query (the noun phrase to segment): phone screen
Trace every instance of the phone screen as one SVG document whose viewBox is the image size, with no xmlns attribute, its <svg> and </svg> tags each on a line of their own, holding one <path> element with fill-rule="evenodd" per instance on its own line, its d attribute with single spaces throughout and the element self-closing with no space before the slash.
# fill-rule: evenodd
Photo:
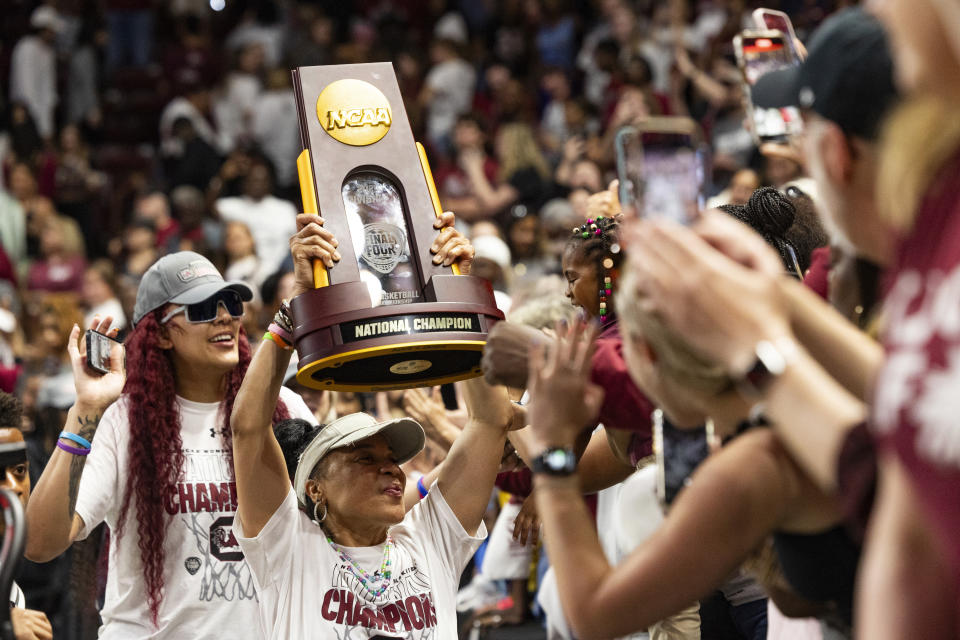
<svg viewBox="0 0 960 640">
<path fill-rule="evenodd" d="M 787 45 L 784 37 L 779 35 L 775 37 L 741 35 L 743 73 L 749 87 L 754 86 L 760 77 L 767 73 L 801 64 L 792 47 Z M 765 109 L 751 105 L 753 126 L 757 136 L 761 141 L 770 140 L 783 140 L 802 131 L 802 122 L 799 110 L 794 107 L 774 109 Z"/>
<path fill-rule="evenodd" d="M 110 372 L 107 362 L 111 354 L 112 347 L 117 341 L 107 336 L 93 330 L 86 330 L 86 355 L 87 363 L 90 368 L 103 374 Z"/>
<path fill-rule="evenodd" d="M 625 212 L 651 219 L 668 219 L 688 226 L 696 219 L 703 206 L 702 188 L 706 167 L 706 152 L 697 146 L 691 134 L 656 131 L 647 131 L 632 128 L 619 132 L 617 139 L 617 155 L 621 202 Z"/>
</svg>

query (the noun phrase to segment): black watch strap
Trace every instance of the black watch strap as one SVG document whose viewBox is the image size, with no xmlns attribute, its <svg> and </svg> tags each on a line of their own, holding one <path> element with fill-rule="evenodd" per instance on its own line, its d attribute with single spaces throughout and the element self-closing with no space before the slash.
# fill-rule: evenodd
<svg viewBox="0 0 960 640">
<path fill-rule="evenodd" d="M 576 472 L 577 460 L 576 455 L 572 448 L 553 447 L 545 450 L 535 457 L 531 462 L 531 469 L 536 475 L 537 473 L 554 476 L 568 476 L 572 475 Z"/>
</svg>

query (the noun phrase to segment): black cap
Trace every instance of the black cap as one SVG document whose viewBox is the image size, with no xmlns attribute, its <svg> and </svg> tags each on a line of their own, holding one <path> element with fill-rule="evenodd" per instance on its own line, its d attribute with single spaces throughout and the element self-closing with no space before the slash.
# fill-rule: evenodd
<svg viewBox="0 0 960 640">
<path fill-rule="evenodd" d="M 832 15 L 814 33 L 808 45 L 808 56 L 802 65 L 764 74 L 751 90 L 752 101 L 758 106 L 765 108 L 796 106 L 812 110 L 836 124 L 847 133 L 872 140 L 877 137 L 882 120 L 897 98 L 893 75 L 893 65 L 886 34 L 877 18 L 854 6 Z"/>
</svg>

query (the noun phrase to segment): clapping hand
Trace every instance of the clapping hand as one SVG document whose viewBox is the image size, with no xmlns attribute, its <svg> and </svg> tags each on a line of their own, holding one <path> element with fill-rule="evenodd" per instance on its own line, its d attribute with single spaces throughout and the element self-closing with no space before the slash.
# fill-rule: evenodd
<svg viewBox="0 0 960 640">
<path fill-rule="evenodd" d="M 744 225 L 719 212 L 706 212 L 694 229 L 666 222 L 641 222 L 632 226 L 625 235 L 628 251 L 629 268 L 634 272 L 638 289 L 649 311 L 659 314 L 670 328 L 706 357 L 722 365 L 734 376 L 746 371 L 755 358 L 754 348 L 760 340 L 775 340 L 789 335 L 788 309 L 778 281 L 784 270 L 782 264 L 760 237 Z"/>
</svg>

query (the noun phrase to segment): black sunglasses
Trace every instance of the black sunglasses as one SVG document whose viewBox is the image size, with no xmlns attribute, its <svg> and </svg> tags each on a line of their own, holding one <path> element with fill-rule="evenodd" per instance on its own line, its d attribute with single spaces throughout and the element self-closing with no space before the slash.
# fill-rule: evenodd
<svg viewBox="0 0 960 640">
<path fill-rule="evenodd" d="M 233 318 L 240 318 L 243 314 L 243 302 L 239 293 L 229 289 L 224 289 L 204 300 L 197 303 L 186 305 L 181 305 L 173 309 L 164 316 L 160 323 L 164 324 L 179 313 L 184 312 L 187 321 L 191 323 L 205 323 L 214 321 L 218 315 L 221 302 Z"/>
</svg>

